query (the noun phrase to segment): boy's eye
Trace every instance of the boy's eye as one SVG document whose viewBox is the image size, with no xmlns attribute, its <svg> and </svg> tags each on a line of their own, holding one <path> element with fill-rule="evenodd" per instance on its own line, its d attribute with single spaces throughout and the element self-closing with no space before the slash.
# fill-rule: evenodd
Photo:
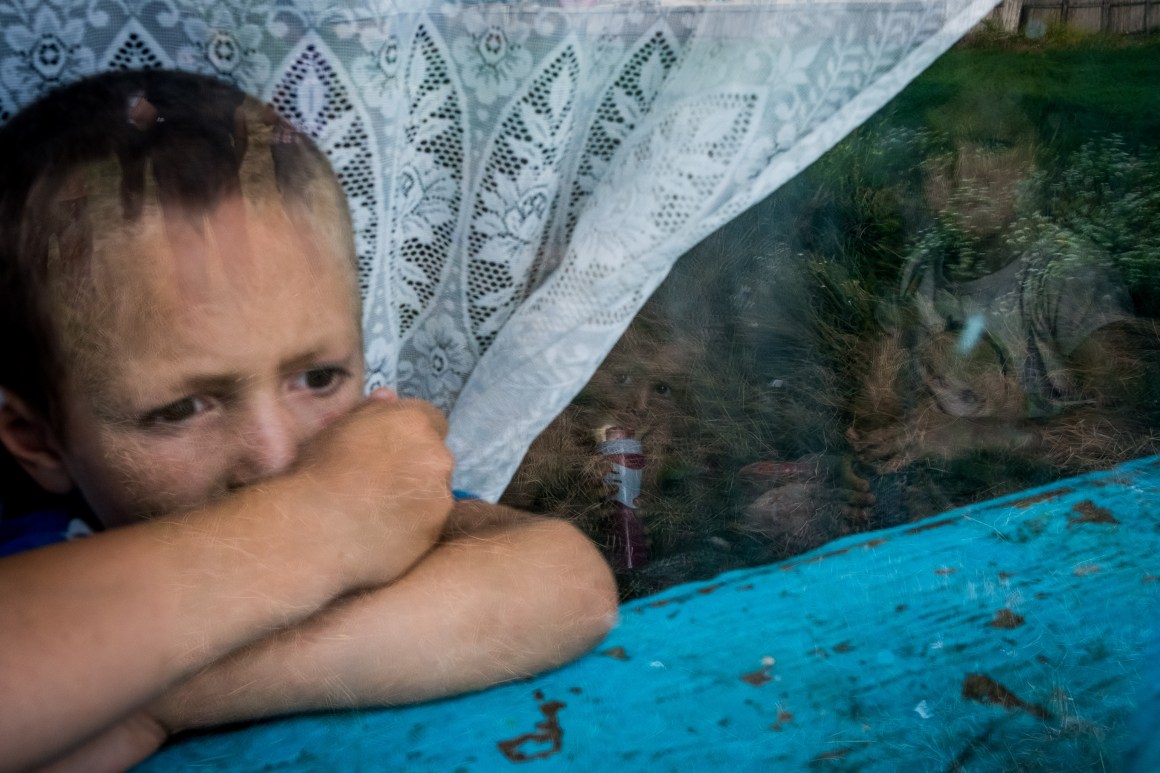
<svg viewBox="0 0 1160 773">
<path fill-rule="evenodd" d="M 331 390 L 339 385 L 345 375 L 345 371 L 337 367 L 321 367 L 306 371 L 298 378 L 298 385 L 311 391 L 324 392 Z"/>
<path fill-rule="evenodd" d="M 144 423 L 148 425 L 178 424 L 184 422 L 205 411 L 208 407 L 205 401 L 196 397 L 187 397 L 148 412 L 144 418 Z"/>
</svg>

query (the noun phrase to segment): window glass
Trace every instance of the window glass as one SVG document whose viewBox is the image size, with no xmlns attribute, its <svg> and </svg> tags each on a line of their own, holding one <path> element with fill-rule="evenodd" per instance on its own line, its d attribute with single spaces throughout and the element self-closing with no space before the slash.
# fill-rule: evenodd
<svg viewBox="0 0 1160 773">
<path fill-rule="evenodd" d="M 941 59 L 882 112 L 781 190 L 686 254 L 574 402 L 536 441 L 504 497 L 508 503 L 574 520 L 608 551 L 627 597 L 804 552 L 844 535 L 892 526 L 1157 452 L 1160 403 L 1160 151 L 1160 112 L 1153 91 L 1160 78 L 1160 45 L 1156 38 L 1090 34 L 1033 20 L 1017 35 L 986 24 Z"/>
</svg>

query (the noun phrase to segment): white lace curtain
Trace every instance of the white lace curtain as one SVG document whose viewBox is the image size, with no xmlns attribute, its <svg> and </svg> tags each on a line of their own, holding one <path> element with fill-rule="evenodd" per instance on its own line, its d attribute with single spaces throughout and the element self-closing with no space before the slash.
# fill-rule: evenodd
<svg viewBox="0 0 1160 773">
<path fill-rule="evenodd" d="M 994 5 L 995 0 L 748 0 L 557 0 L 499 3 L 360 0 L 0 0 L 0 121 L 48 89 L 95 72 L 118 68 L 175 67 L 222 77 L 272 102 L 313 137 L 329 155 L 348 193 L 357 234 L 370 381 L 433 401 L 451 414 L 451 444 L 459 459 L 455 485 L 494 500 L 501 494 L 530 442 L 581 388 L 676 259 L 698 241 L 791 178 L 897 93 Z"/>
</svg>

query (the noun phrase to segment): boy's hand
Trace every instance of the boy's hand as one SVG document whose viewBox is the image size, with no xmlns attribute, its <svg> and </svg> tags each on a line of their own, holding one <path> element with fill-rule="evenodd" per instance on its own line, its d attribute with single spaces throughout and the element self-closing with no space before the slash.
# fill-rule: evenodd
<svg viewBox="0 0 1160 773">
<path fill-rule="evenodd" d="M 341 551 L 343 564 L 351 588 L 390 582 L 405 571 L 438 541 L 453 503 L 449 487 L 454 460 L 443 441 L 448 429 L 445 417 L 434 406 L 418 400 L 400 400 L 387 390 L 378 390 L 371 398 L 323 430 L 304 447 L 294 474 L 293 493 L 310 503 L 323 528 L 320 536 Z"/>
</svg>

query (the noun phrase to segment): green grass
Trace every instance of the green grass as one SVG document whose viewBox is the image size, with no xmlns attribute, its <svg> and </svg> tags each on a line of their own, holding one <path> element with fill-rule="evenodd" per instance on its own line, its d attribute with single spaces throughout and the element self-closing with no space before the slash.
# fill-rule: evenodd
<svg viewBox="0 0 1160 773">
<path fill-rule="evenodd" d="M 1075 149 L 1094 134 L 1116 132 L 1132 143 L 1153 143 L 1160 134 L 1160 34 L 1139 38 L 1108 38 L 1096 35 L 1065 47 L 956 47 L 939 59 L 884 110 L 881 119 L 915 127 L 941 128 L 951 121 L 974 122 L 978 116 L 963 115 L 965 109 L 979 103 L 969 96 L 1010 95 L 1037 125 L 1042 139 L 1063 150 Z"/>
</svg>

